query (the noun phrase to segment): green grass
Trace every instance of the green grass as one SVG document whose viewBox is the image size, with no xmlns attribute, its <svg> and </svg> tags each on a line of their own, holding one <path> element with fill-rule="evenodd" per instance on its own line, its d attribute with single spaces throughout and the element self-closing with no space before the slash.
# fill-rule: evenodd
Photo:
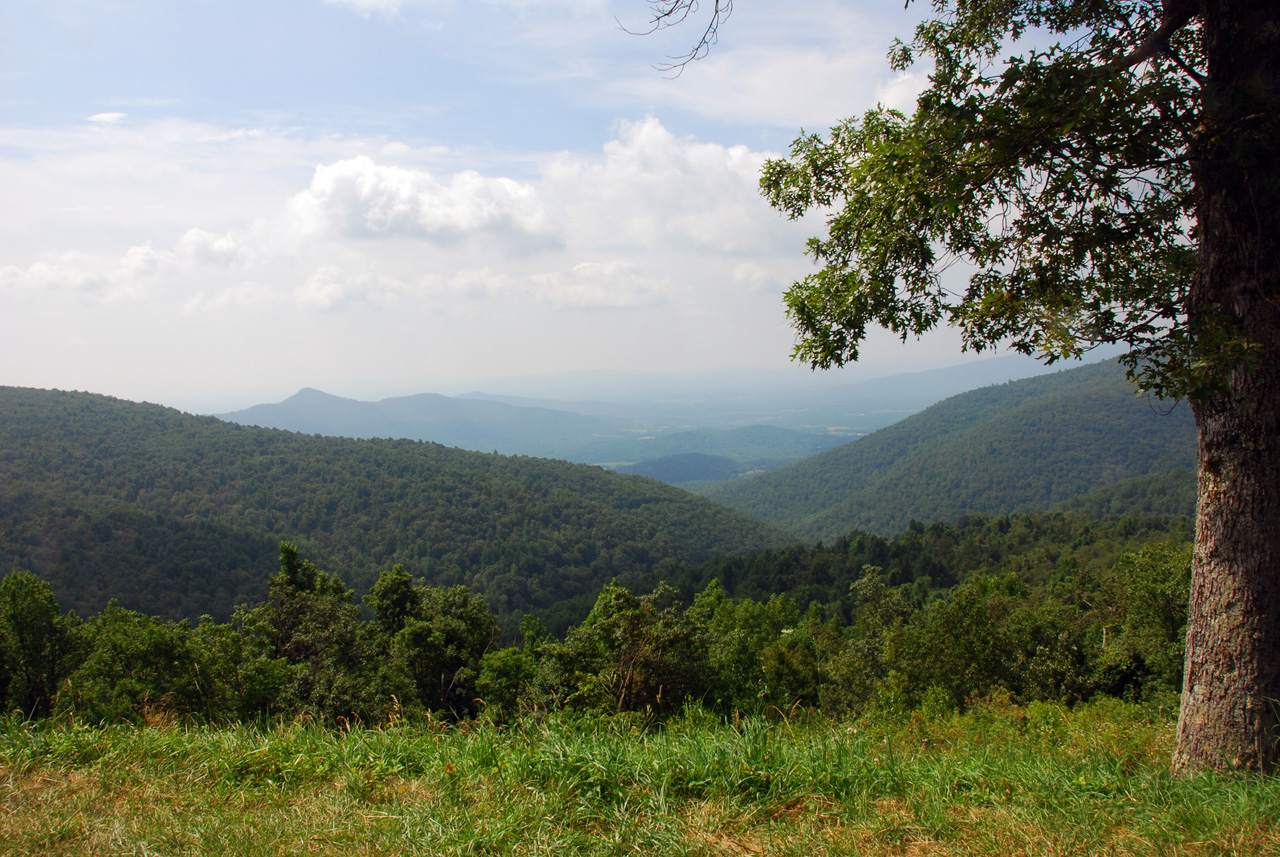
<svg viewBox="0 0 1280 857">
<path fill-rule="evenodd" d="M 728 725 L 694 712 L 658 731 L 642 732 L 625 721 L 578 722 L 552 717 L 501 730 L 489 725 L 397 724 L 332 733 L 304 723 L 269 728 L 97 727 L 11 723 L 0 737 L 0 854 L 271 854 L 395 855 L 406 854 L 989 855 L 1280 854 L 1280 777 L 1208 776 L 1176 781 L 1167 774 L 1173 727 L 1169 712 L 1109 702 L 1080 707 L 988 705 L 956 717 L 842 722 L 749 718 Z"/>
</svg>

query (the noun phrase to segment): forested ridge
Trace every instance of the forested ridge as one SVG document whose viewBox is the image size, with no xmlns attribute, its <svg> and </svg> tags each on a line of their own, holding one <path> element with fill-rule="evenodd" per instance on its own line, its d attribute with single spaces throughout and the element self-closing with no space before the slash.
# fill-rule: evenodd
<svg viewBox="0 0 1280 857">
<path fill-rule="evenodd" d="M 1122 367 L 1111 361 L 1040 377 L 993 386 L 955 396 L 862 439 L 778 470 L 706 489 L 707 496 L 808 539 L 832 540 L 856 528 L 892 536 L 912 521 L 951 521 L 970 513 L 999 514 L 1047 509 L 1096 489 L 1156 473 L 1195 465 L 1195 427 L 1186 405 L 1165 408 L 1135 396 Z M 1193 507 L 1173 509 L 1165 502 L 1148 499 L 1149 509 L 1192 514 Z M 1120 497 L 1110 497 L 1108 511 L 1120 511 Z"/>
<path fill-rule="evenodd" d="M 581 616 L 602 584 L 651 572 L 666 561 L 695 563 L 718 555 L 784 545 L 791 538 L 739 513 L 654 481 L 557 461 L 466 452 L 425 442 L 329 438 L 239 426 L 162 407 L 82 393 L 0 388 L 0 559 L 7 568 L 29 568 L 51 582 L 61 605 L 85 615 L 97 613 L 114 596 L 126 607 L 175 619 L 209 613 L 226 618 L 237 603 L 263 598 L 280 540 L 293 539 L 313 558 L 365 592 L 380 571 L 398 563 L 433 585 L 467 584 L 503 616 L 552 608 L 566 612 L 547 621 L 560 627 Z"/>
</svg>

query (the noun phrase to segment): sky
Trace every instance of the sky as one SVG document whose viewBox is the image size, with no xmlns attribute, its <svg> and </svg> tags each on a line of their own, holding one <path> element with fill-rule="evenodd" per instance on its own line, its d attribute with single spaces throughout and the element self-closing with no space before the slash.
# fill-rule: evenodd
<svg viewBox="0 0 1280 857">
<path fill-rule="evenodd" d="M 208 413 L 281 399 L 306 386 L 358 398 L 481 388 L 486 378 L 593 370 L 676 372 L 788 367 L 794 339 L 780 301 L 786 286 L 812 269 L 802 250 L 821 220 L 790 222 L 767 206 L 756 190 L 762 161 L 784 154 L 801 129 L 819 132 L 878 103 L 910 110 L 923 75 L 891 72 L 884 57 L 894 36 L 909 37 L 923 4 L 820 0 L 781 4 L 739 0 L 710 55 L 673 77 L 654 68 L 693 45 L 700 22 L 642 37 L 651 8 L 639 0 L 6 0 L 0 17 L 0 384 L 94 391 Z M 862 366 L 833 373 L 832 381 L 957 363 L 962 357 L 954 330 L 904 344 L 886 334 L 873 335 Z"/>
</svg>

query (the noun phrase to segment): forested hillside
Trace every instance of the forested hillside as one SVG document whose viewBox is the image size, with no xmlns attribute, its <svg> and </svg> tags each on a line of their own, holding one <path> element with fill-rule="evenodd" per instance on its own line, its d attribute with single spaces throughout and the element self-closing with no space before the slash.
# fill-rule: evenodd
<svg viewBox="0 0 1280 857">
<path fill-rule="evenodd" d="M 706 500 L 653 481 L 570 463 L 466 452 L 424 442 L 327 438 L 239 426 L 166 408 L 80 393 L 0 388 L 0 562 L 7 568 L 28 568 L 51 582 L 60 604 L 84 614 L 96 613 L 114 596 L 126 607 L 168 617 L 194 617 L 206 611 L 225 618 L 237 602 L 263 598 L 281 539 L 291 539 L 361 592 L 396 562 L 433 585 L 467 584 L 503 616 L 556 606 L 548 623 L 563 625 L 580 617 L 602 584 L 644 574 L 669 561 L 698 562 L 723 554 L 778 546 L 790 540 L 781 532 Z"/>
<path fill-rule="evenodd" d="M 1084 494 L 1074 496 L 1057 504 L 1054 508 L 1061 511 L 1078 512 L 1093 517 L 1121 514 L 1152 515 L 1194 515 L 1197 498 L 1197 476 L 1195 467 L 1184 467 L 1159 471 L 1096 488 Z"/>
<path fill-rule="evenodd" d="M 947 400 L 869 436 L 785 468 L 705 490 L 707 496 L 808 539 L 832 540 L 855 528 L 892 536 L 912 521 L 953 521 L 965 514 L 1044 510 L 1070 499 L 1135 477 L 1195 466 L 1195 431 L 1187 406 L 1168 407 L 1136 396 L 1118 363 L 1108 362 L 968 392 Z M 1167 511 L 1167 503 L 1147 497 L 1147 506 Z M 1123 511 L 1120 494 L 1107 511 Z M 1190 515 L 1191 508 L 1175 510 Z"/>
<path fill-rule="evenodd" d="M 1045 512 L 1028 514 L 964 516 L 954 523 L 912 524 L 892 538 L 853 530 L 828 545 L 797 545 L 740 556 L 717 558 L 694 567 L 666 567 L 651 577 L 676 588 L 687 601 L 715 580 L 733 597 L 764 601 L 783 593 L 802 611 L 819 604 L 824 614 L 850 621 L 859 599 L 853 587 L 869 564 L 880 570 L 887 586 L 907 587 L 921 605 L 941 592 L 981 576 L 1015 575 L 1022 584 L 1059 596 L 1082 580 L 1091 580 L 1110 569 L 1120 556 L 1153 542 L 1190 545 L 1195 520 L 1189 516 L 1092 516 L 1076 512 Z"/>
</svg>

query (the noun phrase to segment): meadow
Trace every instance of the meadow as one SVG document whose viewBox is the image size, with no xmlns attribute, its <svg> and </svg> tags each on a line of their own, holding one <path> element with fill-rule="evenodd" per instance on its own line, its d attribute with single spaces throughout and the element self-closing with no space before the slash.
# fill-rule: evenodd
<svg viewBox="0 0 1280 857">
<path fill-rule="evenodd" d="M 1175 715 L 1172 707 L 1107 699 L 1070 708 L 1042 702 L 1019 706 L 997 696 L 959 714 L 878 716 L 842 720 L 815 714 L 718 718 L 693 707 L 655 729 L 633 718 L 550 713 L 498 727 L 482 720 L 450 724 L 428 719 L 326 729 L 305 721 L 219 728 L 153 720 L 149 725 L 89 726 L 66 719 L 34 722 L 10 718 L 0 738 L 0 855 L 302 855 L 624 854 L 719 855 L 1280 855 L 1280 778 L 1217 773 L 1176 780 L 1168 774 Z"/>
</svg>

